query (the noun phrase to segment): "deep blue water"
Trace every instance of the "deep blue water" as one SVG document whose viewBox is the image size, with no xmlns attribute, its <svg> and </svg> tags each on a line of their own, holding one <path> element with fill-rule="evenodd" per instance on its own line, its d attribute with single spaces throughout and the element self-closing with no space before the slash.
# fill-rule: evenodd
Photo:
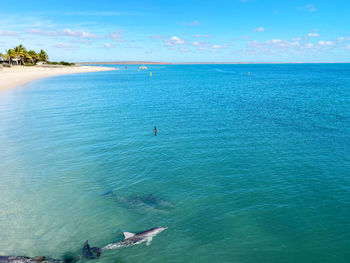
<svg viewBox="0 0 350 263">
<path fill-rule="evenodd" d="M 98 262 L 237 262 L 241 263 L 272 262 L 350 262 L 350 64 L 303 64 L 298 65 L 150 65 L 148 70 L 138 71 L 136 65 L 114 71 L 60 76 L 36 81 L 0 94 L 0 255 L 47 255 L 60 259 L 66 254 L 78 255 L 85 240 L 97 247 L 122 239 L 122 231 L 137 232 L 156 226 L 168 226 L 167 230 L 156 236 L 150 246 L 141 245 L 105 252 Z M 167 205 L 159 207 L 154 200 L 140 202 L 140 196 L 145 199 L 150 194 Z M 153 135 L 154 125 L 158 130 L 158 136 Z"/>
</svg>

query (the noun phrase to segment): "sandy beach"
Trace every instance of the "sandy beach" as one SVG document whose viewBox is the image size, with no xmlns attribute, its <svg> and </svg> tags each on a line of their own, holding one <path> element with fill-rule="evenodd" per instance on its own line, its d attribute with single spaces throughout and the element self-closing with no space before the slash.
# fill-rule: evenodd
<svg viewBox="0 0 350 263">
<path fill-rule="evenodd" d="M 44 78 L 54 76 L 68 74 L 80 73 L 93 72 L 103 71 L 116 70 L 114 68 L 91 66 L 83 66 L 61 67 L 34 67 L 16 66 L 9 68 L 3 67 L 0 71 L 0 93 L 1 93 L 9 89 L 29 82 L 40 78 Z"/>
</svg>

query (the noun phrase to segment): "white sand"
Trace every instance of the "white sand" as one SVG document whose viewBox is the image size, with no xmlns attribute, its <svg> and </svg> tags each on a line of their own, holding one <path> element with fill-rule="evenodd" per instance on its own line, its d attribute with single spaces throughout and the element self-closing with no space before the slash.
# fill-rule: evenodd
<svg viewBox="0 0 350 263">
<path fill-rule="evenodd" d="M 9 68 L 3 67 L 3 69 L 0 65 L 0 93 L 1 93 L 9 89 L 29 82 L 40 78 L 44 78 L 59 75 L 78 73 L 92 72 L 103 71 L 114 70 L 114 68 L 103 67 L 91 66 L 83 66 L 61 67 L 56 68 L 42 67 L 38 67 L 34 66 L 30 67 L 21 66 L 17 66 Z"/>
</svg>

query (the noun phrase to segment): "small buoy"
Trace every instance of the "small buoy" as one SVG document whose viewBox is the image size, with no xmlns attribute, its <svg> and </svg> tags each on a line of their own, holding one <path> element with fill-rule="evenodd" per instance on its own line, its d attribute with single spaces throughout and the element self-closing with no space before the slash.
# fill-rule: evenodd
<svg viewBox="0 0 350 263">
<path fill-rule="evenodd" d="M 250 74 L 252 73 L 248 72 L 248 76 L 250 76 Z"/>
<path fill-rule="evenodd" d="M 152 76 L 152 72 L 150 72 L 150 76 Z"/>
</svg>

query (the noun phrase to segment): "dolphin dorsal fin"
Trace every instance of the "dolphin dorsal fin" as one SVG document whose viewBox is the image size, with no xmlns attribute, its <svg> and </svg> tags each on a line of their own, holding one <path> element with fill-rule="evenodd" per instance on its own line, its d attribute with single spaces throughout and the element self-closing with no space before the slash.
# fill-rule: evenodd
<svg viewBox="0 0 350 263">
<path fill-rule="evenodd" d="M 125 239 L 129 238 L 134 236 L 136 234 L 129 232 L 123 232 L 123 233 L 125 237 Z"/>
</svg>

